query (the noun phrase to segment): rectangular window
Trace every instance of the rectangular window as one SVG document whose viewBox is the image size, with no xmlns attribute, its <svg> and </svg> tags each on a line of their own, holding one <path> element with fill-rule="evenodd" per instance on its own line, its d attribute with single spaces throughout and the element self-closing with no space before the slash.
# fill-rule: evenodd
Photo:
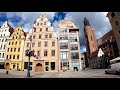
<svg viewBox="0 0 120 90">
<path fill-rule="evenodd" d="M 63 62 L 63 65 L 64 67 L 69 65 L 67 65 L 68 63 L 67 62 Z"/>
<path fill-rule="evenodd" d="M 55 56 L 55 50 L 52 50 L 51 52 L 51 56 Z"/>
<path fill-rule="evenodd" d="M 16 46 L 17 44 L 17 40 L 15 44 Z"/>
<path fill-rule="evenodd" d="M 48 31 L 48 28 L 46 28 L 46 31 Z"/>
<path fill-rule="evenodd" d="M 43 35 L 39 35 L 39 39 L 41 39 L 41 36 Z"/>
<path fill-rule="evenodd" d="M 17 55 L 17 59 L 19 59 L 19 55 Z"/>
<path fill-rule="evenodd" d="M 16 48 L 14 48 L 14 52 L 16 52 Z"/>
<path fill-rule="evenodd" d="M 77 52 L 72 52 L 71 55 L 71 59 L 79 59 L 79 53 Z"/>
<path fill-rule="evenodd" d="M 51 70 L 55 70 L 55 62 L 51 62 Z"/>
<path fill-rule="evenodd" d="M 60 35 L 60 40 L 68 40 L 68 36 L 66 35 Z"/>
<path fill-rule="evenodd" d="M 20 48 L 18 48 L 18 52 L 20 52 Z"/>
<path fill-rule="evenodd" d="M 15 42 L 12 42 L 12 46 L 14 43 Z"/>
<path fill-rule="evenodd" d="M 35 43 L 32 43 L 32 47 L 35 47 Z"/>
<path fill-rule="evenodd" d="M 77 37 L 70 37 L 70 42 L 77 42 Z"/>
<path fill-rule="evenodd" d="M 9 51 L 9 47 L 7 51 L 8 53 Z"/>
<path fill-rule="evenodd" d="M 35 39 L 35 35 L 34 34 L 33 39 Z"/>
<path fill-rule="evenodd" d="M 49 38 L 52 38 L 52 34 L 51 35 L 50 33 Z"/>
<path fill-rule="evenodd" d="M 12 49 L 11 47 L 11 51 L 12 53 Z"/>
<path fill-rule="evenodd" d="M 36 32 L 36 28 L 34 28 L 34 32 Z"/>
<path fill-rule="evenodd" d="M 78 44 L 72 44 L 71 46 L 71 50 L 78 50 Z"/>
<path fill-rule="evenodd" d="M 48 53 L 47 50 L 44 50 L 44 56 L 47 56 Z"/>
<path fill-rule="evenodd" d="M 41 18 L 41 21 L 43 21 L 43 18 Z"/>
<path fill-rule="evenodd" d="M 47 43 L 46 41 L 44 46 L 47 47 Z"/>
<path fill-rule="evenodd" d="M 5 42 L 7 42 L 7 39 L 5 39 Z"/>
<path fill-rule="evenodd" d="M 72 31 L 71 30 L 70 35 L 75 35 L 76 33 L 76 31 Z"/>
<path fill-rule="evenodd" d="M 120 35 L 120 30 L 119 33 Z"/>
<path fill-rule="evenodd" d="M 38 47 L 41 47 L 41 42 L 38 42 Z"/>
<path fill-rule="evenodd" d="M 32 39 L 32 37 L 31 35 L 29 39 Z"/>
<path fill-rule="evenodd" d="M 0 59 L 1 57 L 1 52 L 0 54 Z"/>
<path fill-rule="evenodd" d="M 61 29 L 60 32 L 67 32 L 67 29 Z"/>
<path fill-rule="evenodd" d="M 44 25 L 46 25 L 46 22 L 44 22 Z"/>
<path fill-rule="evenodd" d="M 2 58 L 4 58 L 4 54 L 3 52 Z"/>
<path fill-rule="evenodd" d="M 12 55 L 11 57 L 11 54 L 9 59 L 11 59 Z"/>
<path fill-rule="evenodd" d="M 15 59 L 15 55 L 13 55 L 13 59 Z"/>
<path fill-rule="evenodd" d="M 6 58 L 7 60 L 8 58 L 8 54 Z"/>
<path fill-rule="evenodd" d="M 27 43 L 27 47 L 29 47 L 29 43 Z"/>
<path fill-rule="evenodd" d="M 48 38 L 48 35 L 45 35 L 45 38 Z"/>
<path fill-rule="evenodd" d="M 37 23 L 37 26 L 39 26 L 39 23 Z"/>
<path fill-rule="evenodd" d="M 9 44 L 10 46 L 10 41 Z"/>
<path fill-rule="evenodd" d="M 49 62 L 45 62 L 45 65 L 49 65 Z"/>
<path fill-rule="evenodd" d="M 60 49 L 68 49 L 68 43 L 60 43 Z"/>
<path fill-rule="evenodd" d="M 68 52 L 64 51 L 63 53 L 61 50 L 60 55 L 60 60 L 68 60 Z"/>
<path fill-rule="evenodd" d="M 40 28 L 40 31 L 42 31 L 42 28 Z"/>
<path fill-rule="evenodd" d="M 55 46 L 55 42 L 52 42 L 52 46 Z"/>
<path fill-rule="evenodd" d="M 4 50 L 6 46 L 7 45 L 4 45 Z"/>
<path fill-rule="evenodd" d="M 37 56 L 40 56 L 40 51 L 37 51 Z"/>
<path fill-rule="evenodd" d="M 19 45 L 21 45 L 21 41 L 20 40 Z"/>
<path fill-rule="evenodd" d="M 4 40 L 5 39 L 2 39 L 2 43 Z"/>
</svg>

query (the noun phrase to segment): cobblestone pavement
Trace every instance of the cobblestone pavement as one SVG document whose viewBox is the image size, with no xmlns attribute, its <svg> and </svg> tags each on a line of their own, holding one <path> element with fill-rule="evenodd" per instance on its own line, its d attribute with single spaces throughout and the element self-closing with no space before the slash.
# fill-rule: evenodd
<svg viewBox="0 0 120 90">
<path fill-rule="evenodd" d="M 105 74 L 105 72 L 104 74 L 105 69 L 88 69 L 84 71 L 72 72 L 74 71 L 64 72 L 33 72 L 31 71 L 30 73 L 32 77 L 29 78 L 120 78 L 120 75 Z M 26 77 L 27 75 L 27 71 L 16 71 L 10 70 L 8 75 L 7 73 L 6 75 L 6 70 L 2 69 L 0 69 L 0 78 L 28 78 Z"/>
</svg>

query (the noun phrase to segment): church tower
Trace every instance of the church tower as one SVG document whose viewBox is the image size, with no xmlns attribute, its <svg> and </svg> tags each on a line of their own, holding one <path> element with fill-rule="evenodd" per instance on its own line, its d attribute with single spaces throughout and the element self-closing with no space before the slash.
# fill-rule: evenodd
<svg viewBox="0 0 120 90">
<path fill-rule="evenodd" d="M 83 23 L 84 21 L 84 34 L 85 38 L 86 50 L 88 58 L 91 56 L 94 51 L 98 50 L 97 41 L 96 40 L 95 33 L 93 29 L 90 25 L 89 20 L 88 21 L 85 17 Z"/>
</svg>

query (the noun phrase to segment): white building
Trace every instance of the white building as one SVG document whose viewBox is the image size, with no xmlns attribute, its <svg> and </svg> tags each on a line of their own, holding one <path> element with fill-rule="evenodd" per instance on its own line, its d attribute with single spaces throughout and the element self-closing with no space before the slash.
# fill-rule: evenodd
<svg viewBox="0 0 120 90">
<path fill-rule="evenodd" d="M 6 52 L 7 44 L 7 40 L 12 33 L 13 33 L 14 29 L 9 25 L 7 21 L 5 21 L 1 27 L 0 30 L 0 68 L 4 68 L 4 63 L 6 59 Z"/>
<path fill-rule="evenodd" d="M 80 48 L 79 35 L 79 29 L 69 20 L 61 20 L 59 23 L 57 31 L 58 31 L 58 44 L 59 58 L 58 56 L 59 60 L 59 70 L 62 71 L 64 70 L 69 71 L 69 70 L 71 71 L 75 71 L 75 70 L 77 71 L 82 69 L 81 62 Z"/>
</svg>

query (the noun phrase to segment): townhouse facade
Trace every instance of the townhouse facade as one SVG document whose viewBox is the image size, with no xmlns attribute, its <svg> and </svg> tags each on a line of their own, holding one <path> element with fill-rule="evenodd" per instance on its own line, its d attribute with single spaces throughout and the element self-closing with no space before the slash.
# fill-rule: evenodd
<svg viewBox="0 0 120 90">
<path fill-rule="evenodd" d="M 59 65 L 59 71 L 75 71 L 82 70 L 81 61 L 80 49 L 79 38 L 79 29 L 69 20 L 61 20 L 58 25 L 57 32 L 58 30 L 58 50 L 59 48 L 58 52 L 59 54 L 58 53 L 59 57 L 58 55 Z"/>
<path fill-rule="evenodd" d="M 0 69 L 3 69 L 5 64 L 6 56 L 7 40 L 9 37 L 14 31 L 14 29 L 9 25 L 7 21 L 5 21 L 1 27 L 0 30 Z"/>
<path fill-rule="evenodd" d="M 23 56 L 24 44 L 26 36 L 26 34 L 23 30 L 22 26 L 20 25 L 18 25 L 18 26 L 8 39 L 7 49 L 5 50 L 7 50 L 6 53 L 6 59 L 5 63 L 7 67 L 9 65 L 8 69 L 9 68 L 11 70 L 23 70 Z"/>
<path fill-rule="evenodd" d="M 26 41 L 25 41 L 24 58 L 24 70 L 27 70 L 28 64 L 28 57 L 26 56 L 25 55 L 26 50 L 30 50 L 30 49 L 35 51 L 35 56 L 30 58 L 30 70 L 38 72 L 38 71 L 45 72 L 58 72 L 58 55 L 57 38 L 55 32 L 52 27 L 50 22 L 47 18 L 46 15 L 42 14 L 44 15 L 42 15 L 35 21 L 32 29 L 30 29 L 29 33 L 27 35 Z"/>
</svg>

